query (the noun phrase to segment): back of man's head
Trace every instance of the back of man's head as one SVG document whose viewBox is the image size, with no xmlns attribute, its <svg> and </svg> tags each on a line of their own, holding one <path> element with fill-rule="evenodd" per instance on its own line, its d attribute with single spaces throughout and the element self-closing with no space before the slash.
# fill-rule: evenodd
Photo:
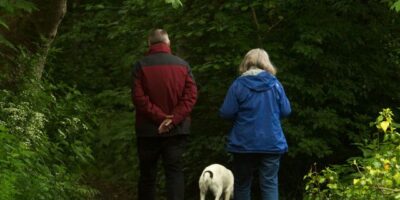
<svg viewBox="0 0 400 200">
<path fill-rule="evenodd" d="M 149 35 L 148 40 L 149 45 L 151 45 L 163 42 L 169 45 L 170 44 L 170 40 L 169 39 L 168 34 L 165 30 L 161 29 L 155 29 L 151 31 L 150 31 Z"/>
</svg>

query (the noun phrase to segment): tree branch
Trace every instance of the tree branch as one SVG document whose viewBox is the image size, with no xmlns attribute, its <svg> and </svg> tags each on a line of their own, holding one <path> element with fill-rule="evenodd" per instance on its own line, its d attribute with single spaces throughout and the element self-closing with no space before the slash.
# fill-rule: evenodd
<svg viewBox="0 0 400 200">
<path fill-rule="evenodd" d="M 259 24 L 256 12 L 253 6 L 251 5 L 249 5 L 251 9 L 253 21 L 256 27 L 257 40 L 257 44 L 260 48 L 262 45 L 262 39 L 260 33 L 260 24 Z"/>
<path fill-rule="evenodd" d="M 30 55 L 35 55 L 38 59 L 34 66 L 21 66 L 16 62 L 21 55 L 21 51 L 13 49 L 4 45 L 0 46 L 0 73 L 8 80 L 1 80 L 0 84 L 12 85 L 13 87 L 17 87 L 22 76 L 33 76 L 36 80 L 41 78 L 49 49 L 52 42 L 57 33 L 59 25 L 66 12 L 67 0 L 34 0 L 33 2 L 38 10 L 31 13 L 25 13 L 19 16 L 7 16 L 5 19 L 9 29 L 0 29 L 0 35 L 12 43 L 15 47 L 22 47 Z"/>
</svg>

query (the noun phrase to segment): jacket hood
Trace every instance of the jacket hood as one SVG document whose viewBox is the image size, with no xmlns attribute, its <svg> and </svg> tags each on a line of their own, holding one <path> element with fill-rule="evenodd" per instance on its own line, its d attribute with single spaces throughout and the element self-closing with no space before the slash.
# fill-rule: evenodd
<svg viewBox="0 0 400 200">
<path fill-rule="evenodd" d="M 263 70 L 258 73 L 245 73 L 240 77 L 239 77 L 238 81 L 251 90 L 259 92 L 268 90 L 273 87 L 277 80 L 277 78 Z"/>
</svg>

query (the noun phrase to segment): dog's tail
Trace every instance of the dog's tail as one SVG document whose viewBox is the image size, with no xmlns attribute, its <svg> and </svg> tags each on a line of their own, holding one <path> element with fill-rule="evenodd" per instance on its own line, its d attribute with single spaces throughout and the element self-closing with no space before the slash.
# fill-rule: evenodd
<svg viewBox="0 0 400 200">
<path fill-rule="evenodd" d="M 212 182 L 213 174 L 213 172 L 212 171 L 206 170 L 205 172 L 204 170 L 199 179 L 199 187 L 201 194 L 205 196 Z"/>
<path fill-rule="evenodd" d="M 207 185 L 211 182 L 212 178 L 214 175 L 212 172 L 213 171 L 206 170 L 208 171 L 204 171 L 203 174 L 203 182 L 207 184 Z"/>
<path fill-rule="evenodd" d="M 202 181 L 205 186 L 208 187 L 212 181 L 212 179 L 214 175 L 212 172 L 213 171 L 206 170 L 208 171 L 204 171 L 202 177 L 203 181 Z"/>
<path fill-rule="evenodd" d="M 203 174 L 203 179 L 207 181 L 212 179 L 213 177 L 213 172 L 208 170 L 206 171 L 204 171 Z"/>
</svg>

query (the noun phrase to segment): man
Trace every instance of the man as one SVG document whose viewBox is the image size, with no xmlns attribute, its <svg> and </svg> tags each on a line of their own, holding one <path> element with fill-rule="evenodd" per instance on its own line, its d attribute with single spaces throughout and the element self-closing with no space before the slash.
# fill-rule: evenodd
<svg viewBox="0 0 400 200">
<path fill-rule="evenodd" d="M 132 95 L 132 99 L 136 109 L 136 122 L 137 146 L 139 161 L 140 175 L 138 189 L 138 200 L 155 200 L 155 187 L 157 171 L 157 162 L 161 156 L 162 159 L 166 177 L 167 200 L 184 200 L 184 181 L 182 157 L 189 132 L 190 124 L 190 113 L 196 101 L 197 95 L 197 88 L 189 66 L 187 62 L 180 58 L 171 54 L 170 41 L 167 32 L 161 29 L 156 29 L 150 32 L 148 40 L 149 50 L 145 57 L 136 63 L 133 70 Z"/>
</svg>

